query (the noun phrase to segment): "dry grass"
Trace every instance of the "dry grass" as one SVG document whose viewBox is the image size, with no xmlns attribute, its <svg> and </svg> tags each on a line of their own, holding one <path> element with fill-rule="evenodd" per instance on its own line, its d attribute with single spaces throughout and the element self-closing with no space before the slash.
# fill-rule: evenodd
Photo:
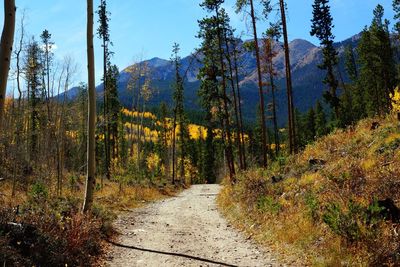
<svg viewBox="0 0 400 267">
<path fill-rule="evenodd" d="M 99 190 L 96 194 L 96 202 L 115 211 L 122 211 L 128 209 L 136 208 L 141 206 L 146 203 L 162 199 L 170 196 L 174 196 L 178 189 L 168 186 L 160 188 L 152 186 L 142 186 L 144 185 L 129 186 L 123 187 L 121 191 L 119 184 L 112 182 L 106 182 L 103 189 Z"/>
<path fill-rule="evenodd" d="M 400 264 L 400 252 L 399 225 L 385 219 L 381 209 L 375 205 L 378 200 L 392 199 L 396 205 L 400 207 L 400 125 L 392 116 L 384 119 L 368 119 L 361 122 L 355 127 L 344 130 L 339 130 L 309 146 L 301 153 L 288 159 L 284 166 L 273 165 L 267 171 L 253 170 L 241 174 L 236 185 L 232 186 L 226 185 L 218 200 L 222 210 L 234 224 L 247 232 L 260 242 L 275 249 L 287 258 L 301 258 L 302 263 L 317 266 L 334 266 L 349 265 L 353 266 L 382 265 L 393 265 Z M 281 182 L 275 183 L 271 181 L 272 176 L 284 178 Z M 376 130 L 370 127 L 375 122 L 379 122 L 379 126 Z"/>
<path fill-rule="evenodd" d="M 174 196 L 180 189 L 169 185 L 161 187 L 157 187 L 153 185 L 134 185 L 124 186 L 121 188 L 119 183 L 111 181 L 105 181 L 102 189 L 97 189 L 95 193 L 95 204 L 99 205 L 112 211 L 116 212 L 139 207 L 146 203 L 162 199 L 170 196 Z M 14 197 L 11 196 L 12 186 L 9 181 L 0 182 L 0 205 L 14 207 L 21 205 L 27 201 L 28 196 L 27 192 L 19 188 Z M 64 184 L 62 196 L 71 198 L 82 199 L 84 194 L 84 177 L 82 176 L 75 182 L 75 186 L 71 189 L 70 185 Z M 56 197 L 55 189 L 50 190 L 50 197 Z"/>
</svg>

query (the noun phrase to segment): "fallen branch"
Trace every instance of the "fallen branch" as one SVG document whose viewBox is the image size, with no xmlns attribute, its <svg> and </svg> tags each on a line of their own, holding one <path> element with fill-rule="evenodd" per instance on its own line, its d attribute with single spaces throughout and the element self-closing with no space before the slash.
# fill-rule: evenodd
<svg viewBox="0 0 400 267">
<path fill-rule="evenodd" d="M 390 165 L 394 163 L 394 161 L 390 161 L 392 162 L 387 162 L 383 164 L 382 163 L 382 167 L 385 167 Z"/>
<path fill-rule="evenodd" d="M 173 256 L 181 257 L 190 259 L 204 262 L 218 265 L 223 266 L 233 267 L 237 267 L 237 265 L 234 265 L 216 261 L 212 260 L 189 255 L 178 253 L 160 251 L 149 249 L 141 248 L 133 246 L 129 246 L 121 244 L 116 243 L 110 240 L 105 240 L 109 243 L 115 246 L 130 249 L 138 250 L 140 251 L 153 253 L 166 255 Z"/>
</svg>

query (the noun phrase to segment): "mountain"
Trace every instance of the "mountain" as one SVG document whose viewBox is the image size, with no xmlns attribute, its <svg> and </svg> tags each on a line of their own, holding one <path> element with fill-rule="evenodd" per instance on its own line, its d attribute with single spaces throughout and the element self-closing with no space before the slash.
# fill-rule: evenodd
<svg viewBox="0 0 400 267">
<path fill-rule="evenodd" d="M 326 73 L 318 68 L 322 60 L 322 53 L 320 48 L 305 40 L 297 39 L 289 43 L 291 61 L 294 99 L 295 107 L 300 111 L 305 111 L 315 105 L 316 101 L 321 100 L 323 93 L 327 88 L 322 82 Z M 127 89 L 131 74 L 132 68 L 147 65 L 151 74 L 151 87 L 154 91 L 147 107 L 154 107 L 164 101 L 168 104 L 172 104 L 172 84 L 174 80 L 174 68 L 168 60 L 157 58 L 153 58 L 128 67 L 121 72 L 118 83 L 120 99 L 123 105 L 127 107 L 131 107 L 132 99 L 131 92 Z M 255 121 L 256 108 L 259 100 L 258 95 L 256 64 L 255 56 L 250 52 L 246 52 L 241 55 L 240 60 L 242 77 L 240 77 L 243 111 L 243 115 L 246 121 Z M 201 64 L 195 56 L 192 55 L 182 58 L 182 75 L 186 75 L 185 86 L 185 105 L 188 110 L 200 110 L 197 93 L 200 83 L 197 79 L 197 75 Z M 278 115 L 281 126 L 286 122 L 287 114 L 287 109 L 284 53 L 282 44 L 277 44 L 275 48 L 277 55 L 274 62 L 278 75 L 276 82 L 278 88 L 277 95 Z M 344 69 L 344 46 L 349 45 L 356 46 L 360 37 L 358 34 L 346 40 L 335 44 L 336 49 L 338 50 L 340 59 L 338 67 L 342 77 L 346 82 L 347 78 Z M 76 88 L 67 93 L 70 98 L 76 96 Z M 97 87 L 98 94 L 102 96 L 103 85 Z M 271 101 L 269 92 L 267 87 L 267 102 Z M 239 41 L 241 46 L 246 41 Z"/>
</svg>

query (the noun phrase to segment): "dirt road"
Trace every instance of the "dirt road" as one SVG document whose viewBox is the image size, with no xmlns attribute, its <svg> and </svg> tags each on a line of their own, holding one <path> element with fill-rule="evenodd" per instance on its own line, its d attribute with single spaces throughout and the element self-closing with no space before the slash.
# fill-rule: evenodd
<svg viewBox="0 0 400 267">
<path fill-rule="evenodd" d="M 269 253 L 262 252 L 250 241 L 231 227 L 219 213 L 216 208 L 216 197 L 221 187 L 217 185 L 196 185 L 176 197 L 152 204 L 146 207 L 120 216 L 115 225 L 121 235 L 116 242 L 119 246 L 113 245 L 112 249 L 107 257 L 108 259 L 106 266 L 149 266 L 153 267 L 178 266 L 279 266 Z"/>
</svg>

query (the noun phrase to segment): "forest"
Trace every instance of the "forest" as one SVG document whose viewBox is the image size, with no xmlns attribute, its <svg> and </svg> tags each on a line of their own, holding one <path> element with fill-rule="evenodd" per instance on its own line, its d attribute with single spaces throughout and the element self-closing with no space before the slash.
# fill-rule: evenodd
<svg viewBox="0 0 400 267">
<path fill-rule="evenodd" d="M 76 15 L 86 19 L 85 32 L 85 81 L 76 83 L 81 74 L 74 57 L 61 58 L 52 32 L 44 28 L 38 36 L 30 35 L 26 29 L 29 10 L 21 9 L 17 0 L 4 0 L 4 21 L 0 47 L 0 266 L 201 266 L 206 263 L 212 266 L 399 266 L 400 260 L 400 0 L 391 2 L 393 17 L 389 20 L 382 5 L 377 2 L 375 9 L 369 11 L 369 25 L 360 29 L 351 42 L 338 42 L 334 36 L 335 21 L 329 0 L 313 0 L 309 36 L 320 42 L 314 49 L 316 66 L 304 69 L 316 76 L 323 89 L 318 96 L 311 96 L 311 90 L 300 91 L 298 84 L 298 60 L 293 52 L 288 17 L 298 15 L 285 0 L 235 0 L 235 13 L 242 16 L 251 39 L 245 41 L 233 24 L 224 0 L 202 0 L 198 7 L 206 16 L 197 20 L 198 31 L 192 33 L 199 43 L 188 58 L 183 58 L 180 43 L 170 44 L 170 60 L 160 63 L 141 60 L 123 69 L 113 61 L 119 52 L 113 42 L 111 0 L 85 0 L 87 10 L 76 10 Z M 195 90 L 195 104 L 188 100 L 188 90 Z M 249 105 L 249 89 L 258 104 Z M 237 246 L 237 252 L 225 252 L 226 246 Z M 169 97 L 155 100 L 163 89 Z M 255 242 L 249 251 L 245 244 L 247 239 Z M 101 70 L 95 69 L 95 62 L 101 62 Z M 100 58 L 95 53 L 95 48 L 102 52 Z M 159 75 L 171 77 L 162 81 Z M 196 240 L 197 233 L 205 239 Z M 221 245 L 217 238 L 227 240 Z"/>
</svg>

